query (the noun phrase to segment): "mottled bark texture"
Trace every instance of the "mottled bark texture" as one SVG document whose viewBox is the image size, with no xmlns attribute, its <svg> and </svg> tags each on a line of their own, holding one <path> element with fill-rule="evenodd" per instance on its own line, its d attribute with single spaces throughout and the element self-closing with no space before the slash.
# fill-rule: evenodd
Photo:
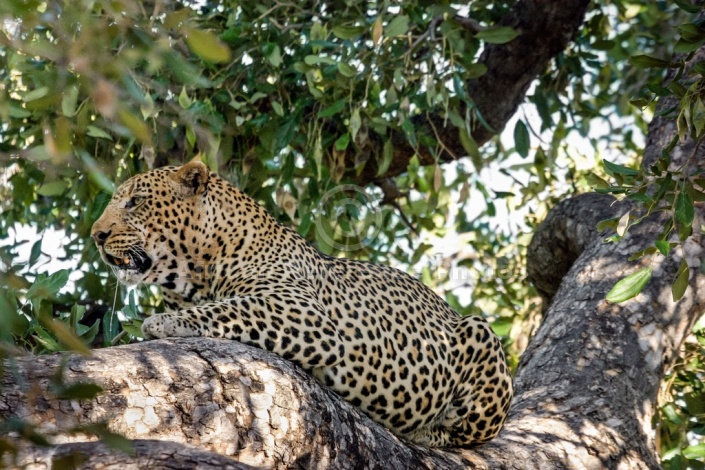
<svg viewBox="0 0 705 470">
<path fill-rule="evenodd" d="M 466 81 L 467 92 L 477 110 L 489 125 L 490 129 L 477 122 L 471 131 L 476 142 L 481 145 L 501 131 L 523 101 L 530 84 L 547 69 L 551 60 L 566 47 L 575 36 L 583 21 L 589 0 L 520 0 L 497 25 L 513 27 L 520 34 L 516 39 L 506 44 L 486 44 L 478 62 L 487 66 L 487 73 L 478 78 Z M 429 116 L 419 116 L 413 121 L 418 132 L 434 136 L 444 144 L 437 157 L 442 161 L 450 161 L 467 155 L 459 137 L 458 129 L 447 123 L 447 117 L 439 113 L 433 113 Z M 360 175 L 356 176 L 358 183 L 363 184 L 400 174 L 406 171 L 410 159 L 416 154 L 423 165 L 436 163 L 436 158 L 422 147 L 415 149 L 408 145 L 403 134 L 397 133 L 391 137 L 394 144 L 394 157 L 386 173 L 378 177 L 376 165 L 369 161 Z M 381 143 L 377 142 L 379 149 L 367 151 L 381 155 Z M 350 161 L 357 159 L 351 155 Z"/>
<path fill-rule="evenodd" d="M 116 450 L 100 442 L 90 442 L 68 443 L 47 448 L 41 447 L 26 449 L 22 456 L 22 461 L 27 469 L 38 470 L 68 469 L 134 470 L 184 470 L 197 468 L 201 470 L 255 470 L 256 468 L 217 454 L 194 447 L 169 441 L 149 440 L 133 440 L 132 445 L 132 452 L 128 453 Z M 6 460 L 6 467 L 14 466 L 13 462 Z"/>
</svg>

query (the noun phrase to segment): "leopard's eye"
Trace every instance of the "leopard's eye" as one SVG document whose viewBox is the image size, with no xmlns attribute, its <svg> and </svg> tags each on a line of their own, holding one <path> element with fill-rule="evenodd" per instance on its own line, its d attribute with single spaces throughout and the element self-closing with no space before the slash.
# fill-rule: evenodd
<svg viewBox="0 0 705 470">
<path fill-rule="evenodd" d="M 141 196 L 133 196 L 127 201 L 125 205 L 125 209 L 132 209 L 138 206 L 143 202 L 144 202 L 145 198 Z"/>
</svg>

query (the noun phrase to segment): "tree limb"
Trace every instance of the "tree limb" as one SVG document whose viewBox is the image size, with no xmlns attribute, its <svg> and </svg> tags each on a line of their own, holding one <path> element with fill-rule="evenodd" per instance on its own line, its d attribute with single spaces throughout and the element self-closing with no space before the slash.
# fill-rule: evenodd
<svg viewBox="0 0 705 470">
<path fill-rule="evenodd" d="M 612 207 L 616 200 L 611 196 L 592 193 L 588 193 L 563 201 L 553 208 L 541 225 L 541 229 L 535 233 L 528 248 L 527 265 L 527 273 L 532 282 L 549 303 L 557 291 L 563 278 L 577 259 L 589 245 L 596 241 L 598 234 L 596 227 L 601 220 L 621 215 L 619 207 Z"/>
<path fill-rule="evenodd" d="M 94 400 L 57 400 L 51 392 L 52 377 L 63 358 L 59 355 L 16 358 L 16 366 L 5 373 L 0 411 L 0 418 L 16 417 L 35 423 L 43 433 L 57 434 L 56 443 L 83 441 L 86 437 L 66 435 L 66 431 L 77 426 L 107 421 L 111 430 L 132 439 L 165 439 L 194 446 L 226 456 L 234 456 L 242 463 L 267 468 L 347 468 L 353 462 L 366 462 L 368 468 L 404 469 L 433 467 L 460 468 L 466 466 L 462 455 L 409 446 L 316 382 L 313 378 L 291 363 L 273 354 L 233 341 L 202 338 L 186 338 L 151 341 L 93 351 L 92 357 L 72 356 L 68 361 L 64 379 L 67 384 L 95 380 L 105 391 Z"/>
<path fill-rule="evenodd" d="M 472 136 L 479 145 L 486 143 L 490 138 L 502 130 L 522 102 L 531 83 L 545 70 L 552 59 L 567 47 L 581 26 L 589 0 L 521 0 L 496 26 L 510 26 L 519 32 L 519 36 L 506 44 L 485 44 L 484 50 L 478 62 L 487 66 L 487 73 L 476 79 L 468 80 L 466 84 L 469 96 L 491 129 L 478 124 L 472 131 Z M 392 161 L 385 175 L 377 175 L 377 166 L 370 160 L 356 180 L 362 186 L 370 182 L 404 173 L 410 160 L 416 152 L 422 165 L 434 163 L 436 159 L 422 146 L 416 150 L 409 146 L 403 133 L 394 133 L 392 137 L 394 152 Z M 430 117 L 420 116 L 413 122 L 419 131 L 433 136 L 435 129 L 443 146 L 439 153 L 440 161 L 452 161 L 455 155 L 467 155 L 456 128 L 445 124 L 445 116 L 434 112 Z M 380 142 L 376 154 L 382 155 Z M 348 167 L 353 168 L 353 164 L 349 162 Z"/>
<path fill-rule="evenodd" d="M 255 467 L 243 464 L 218 454 L 175 442 L 152 440 L 133 440 L 132 443 L 133 455 L 113 449 L 101 442 L 66 443 L 51 447 L 36 447 L 24 449 L 17 462 L 12 462 L 8 457 L 3 461 L 5 468 L 26 466 L 34 470 L 50 470 L 56 468 L 69 468 L 77 470 L 89 470 L 99 468 L 105 470 L 141 470 L 145 469 L 156 470 L 198 469 L 203 470 L 255 470 Z"/>
</svg>

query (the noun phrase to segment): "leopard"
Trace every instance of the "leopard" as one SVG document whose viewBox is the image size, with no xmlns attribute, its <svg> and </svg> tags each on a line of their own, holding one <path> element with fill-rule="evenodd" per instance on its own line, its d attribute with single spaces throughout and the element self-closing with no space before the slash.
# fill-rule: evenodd
<svg viewBox="0 0 705 470">
<path fill-rule="evenodd" d="M 513 394 L 512 380 L 500 340 L 486 320 L 477 315 L 460 316 L 449 304 L 417 278 L 395 267 L 323 254 L 296 231 L 269 214 L 265 208 L 196 158 L 180 166 L 165 166 L 132 176 L 118 187 L 90 231 L 103 261 L 112 268 L 119 282 L 129 287 L 143 283 L 160 286 L 165 310 L 146 317 L 142 325 L 143 338 L 206 337 L 234 340 L 275 353 L 299 366 L 326 387 L 401 438 L 426 447 L 461 447 L 478 445 L 495 437 L 503 426 Z"/>
</svg>

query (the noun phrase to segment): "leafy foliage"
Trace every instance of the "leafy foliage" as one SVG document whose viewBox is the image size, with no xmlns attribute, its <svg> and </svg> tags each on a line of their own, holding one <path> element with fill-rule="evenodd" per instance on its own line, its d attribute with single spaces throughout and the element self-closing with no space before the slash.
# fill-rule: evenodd
<svg viewBox="0 0 705 470">
<path fill-rule="evenodd" d="M 127 293 L 110 278 L 89 238 L 90 227 L 100 215 L 117 183 L 148 168 L 186 161 L 201 152 L 209 164 L 326 253 L 387 263 L 415 272 L 463 314 L 486 315 L 505 342 L 510 362 L 515 366 L 540 313 L 538 296 L 525 281 L 524 258 L 530 234 L 550 207 L 567 194 L 593 187 L 673 211 L 673 226 L 644 254 L 669 253 L 691 233 L 694 203 L 704 187 L 700 176 L 668 166 L 667 155 L 649 172 L 628 168 L 643 147 L 646 114 L 654 111 L 654 99 L 672 94 L 681 99 L 673 114 L 683 135 L 701 136 L 705 118 L 698 66 L 664 86 L 662 72 L 683 62 L 665 57 L 664 49 L 689 54 L 703 43 L 702 27 L 688 1 L 594 1 L 579 36 L 538 79 L 508 131 L 480 149 L 472 137 L 472 125 L 486 125 L 467 94 L 467 81 L 488 72 L 478 59 L 484 45 L 514 41 L 518 31 L 495 25 L 516 2 L 479 0 L 465 6 L 420 0 L 371 4 L 350 1 L 252 2 L 138 2 L 131 0 L 8 0 L 0 5 L 0 116 L 0 260 L 0 317 L 3 339 L 33 352 L 78 351 L 125 342 L 137 337 L 142 316 L 162 309 L 158 292 L 146 287 Z M 414 118 L 438 111 L 457 132 L 469 159 L 423 166 L 416 157 L 387 186 L 382 179 L 395 164 L 394 135 L 437 158 L 443 147 L 434 130 L 414 127 Z M 683 467 L 695 453 L 687 441 L 703 415 L 686 405 L 677 411 L 695 416 L 662 426 L 664 455 L 678 455 Z M 697 349 L 688 369 L 673 369 L 686 388 L 702 375 L 702 352 Z M 369 167 L 380 180 L 379 187 L 354 187 Z M 601 157 L 614 184 L 594 174 L 584 176 Z M 64 238 L 63 253 L 46 252 L 49 236 Z M 28 226 L 40 235 L 29 242 L 16 234 Z M 679 293 L 686 267 L 674 281 L 674 297 Z M 684 389 L 672 385 L 677 407 Z M 70 272 L 52 267 L 70 259 Z M 680 235 L 678 241 L 669 241 L 671 230 Z"/>
</svg>

